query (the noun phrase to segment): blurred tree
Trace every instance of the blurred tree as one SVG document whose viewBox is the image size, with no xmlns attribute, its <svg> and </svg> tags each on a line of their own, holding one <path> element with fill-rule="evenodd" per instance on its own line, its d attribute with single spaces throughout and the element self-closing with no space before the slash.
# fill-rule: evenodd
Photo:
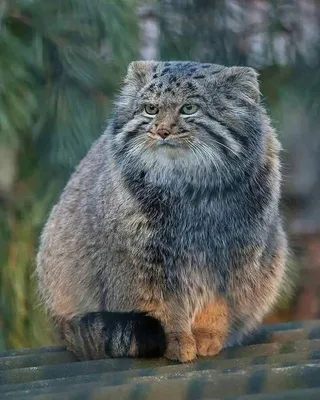
<svg viewBox="0 0 320 400">
<path fill-rule="evenodd" d="M 102 132 L 109 104 L 128 63 L 138 55 L 138 34 L 134 0 L 0 0 L 0 201 L 0 347 L 23 347 L 43 344 L 51 341 L 50 331 L 45 329 L 44 318 L 37 304 L 33 274 L 38 233 L 48 212 L 48 208 L 56 198 L 61 188 L 76 162 L 83 156 L 94 139 Z"/>
</svg>

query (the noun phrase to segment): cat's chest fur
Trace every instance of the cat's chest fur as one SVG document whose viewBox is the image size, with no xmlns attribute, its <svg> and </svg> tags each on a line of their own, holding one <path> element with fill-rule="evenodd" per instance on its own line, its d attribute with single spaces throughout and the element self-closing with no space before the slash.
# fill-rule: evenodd
<svg viewBox="0 0 320 400">
<path fill-rule="evenodd" d="M 245 214 L 246 210 L 232 198 L 214 198 L 204 197 L 200 200 L 194 202 L 194 199 L 176 198 L 164 201 L 158 198 L 156 202 L 149 202 L 142 209 L 145 216 L 145 223 L 137 227 L 137 231 L 133 234 L 136 238 L 136 245 L 141 249 L 140 256 L 143 262 L 154 265 L 161 265 L 167 271 L 179 270 L 194 266 L 213 269 L 227 270 L 232 262 L 236 252 L 242 247 L 253 245 L 257 238 L 255 234 L 255 220 L 249 221 Z M 145 235 L 140 231 L 145 229 Z"/>
</svg>

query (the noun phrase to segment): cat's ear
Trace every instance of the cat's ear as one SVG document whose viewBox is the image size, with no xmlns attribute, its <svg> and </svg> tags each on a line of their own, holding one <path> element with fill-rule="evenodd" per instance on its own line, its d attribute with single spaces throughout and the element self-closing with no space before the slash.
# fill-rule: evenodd
<svg viewBox="0 0 320 400">
<path fill-rule="evenodd" d="M 148 81 L 152 79 L 152 77 L 155 72 L 158 62 L 156 61 L 134 61 L 129 64 L 126 77 L 125 78 L 125 84 L 134 85 L 137 89 L 141 89 Z"/>
<path fill-rule="evenodd" d="M 227 67 L 222 70 L 220 74 L 223 83 L 223 87 L 230 93 L 242 98 L 249 103 L 254 104 L 259 103 L 260 99 L 260 92 L 259 87 L 258 74 L 256 70 L 250 67 Z"/>
</svg>

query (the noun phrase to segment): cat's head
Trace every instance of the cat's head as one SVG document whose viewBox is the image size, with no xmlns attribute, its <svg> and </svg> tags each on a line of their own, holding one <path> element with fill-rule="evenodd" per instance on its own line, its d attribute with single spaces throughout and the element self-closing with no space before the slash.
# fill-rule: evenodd
<svg viewBox="0 0 320 400">
<path fill-rule="evenodd" d="M 261 112 L 259 87 L 256 70 L 246 67 L 225 67 L 209 63 L 137 61 L 130 64 L 123 88 L 116 103 L 111 131 L 113 148 L 118 165 L 124 170 L 128 169 L 144 172 L 145 179 L 160 185 L 182 182 L 195 183 L 212 179 L 217 183 L 233 179 L 245 170 L 259 153 L 263 136 L 261 125 Z"/>
</svg>

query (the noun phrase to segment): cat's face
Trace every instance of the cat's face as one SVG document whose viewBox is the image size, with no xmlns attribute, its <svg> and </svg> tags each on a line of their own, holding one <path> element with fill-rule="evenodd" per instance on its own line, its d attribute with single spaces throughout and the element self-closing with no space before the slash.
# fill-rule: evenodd
<svg viewBox="0 0 320 400">
<path fill-rule="evenodd" d="M 123 90 L 116 107 L 113 137 L 115 153 L 122 165 L 145 170 L 150 178 L 161 184 L 175 175 L 188 175 L 189 179 L 201 179 L 204 174 L 212 174 L 221 179 L 247 163 L 259 146 L 260 124 L 259 88 L 255 71 L 250 68 L 228 68 L 216 65 L 187 62 L 135 62 L 130 65 Z"/>
</svg>

